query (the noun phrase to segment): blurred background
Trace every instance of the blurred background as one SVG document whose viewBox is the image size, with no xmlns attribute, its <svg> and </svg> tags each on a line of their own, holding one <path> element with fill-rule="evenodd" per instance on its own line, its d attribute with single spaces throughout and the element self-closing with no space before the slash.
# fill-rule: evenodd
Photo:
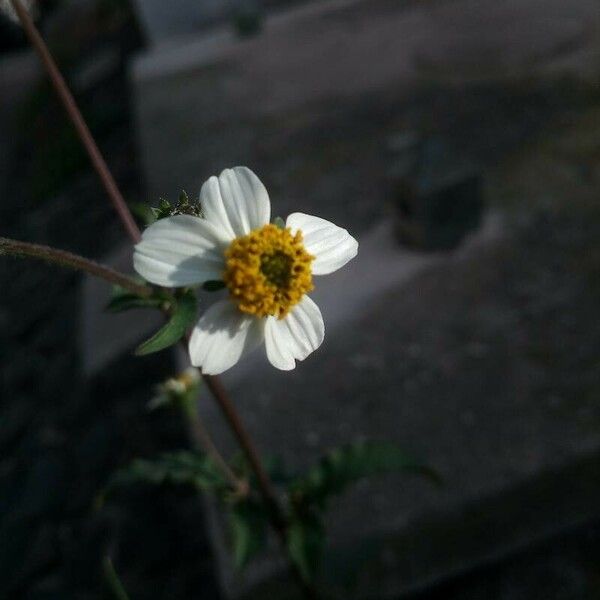
<svg viewBox="0 0 600 600">
<path fill-rule="evenodd" d="M 283 456 L 290 468 L 304 467 L 334 445 L 359 439 L 392 440 L 437 469 L 446 482 L 441 489 L 399 474 L 363 483 L 333 505 L 324 580 L 342 598 L 573 600 L 600 598 L 600 27 L 597 0 L 50 0 L 38 3 L 36 19 L 133 211 L 140 219 L 162 196 L 175 200 L 182 188 L 195 195 L 206 178 L 238 163 L 254 169 L 269 190 L 275 216 L 297 211 L 320 215 L 348 229 L 361 243 L 359 256 L 348 268 L 324 280 L 314 292 L 328 327 L 324 346 L 291 373 L 273 372 L 258 353 L 226 374 L 225 382 L 263 454 Z M 233 575 L 226 547 L 227 534 L 214 507 L 186 489 L 134 487 L 119 492 L 98 512 L 93 501 L 112 472 L 132 459 L 187 446 L 186 433 L 177 414 L 146 409 L 156 384 L 182 367 L 182 358 L 168 352 L 135 359 L 131 350 L 161 322 L 147 313 L 106 316 L 107 286 L 48 266 L 3 258 L 0 264 L 0 598 L 91 599 L 108 597 L 101 574 L 102 557 L 109 553 L 132 598 L 174 599 L 243 597 L 251 589 L 257 598 L 288 597 L 269 588 L 274 577 L 270 558 L 251 568 L 246 578 Z M 0 18 L 0 235 L 61 247 L 130 271 L 132 249 L 72 129 L 20 28 L 3 14 Z M 201 391 L 200 410 L 222 448 L 235 448 L 207 392 Z"/>
</svg>

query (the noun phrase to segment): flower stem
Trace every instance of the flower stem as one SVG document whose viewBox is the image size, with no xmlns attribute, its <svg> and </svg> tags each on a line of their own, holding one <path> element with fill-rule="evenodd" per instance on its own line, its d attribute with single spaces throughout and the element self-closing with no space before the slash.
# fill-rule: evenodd
<svg viewBox="0 0 600 600">
<path fill-rule="evenodd" d="M 271 514 L 271 519 L 275 528 L 282 539 L 285 543 L 287 524 L 275 492 L 257 451 L 248 433 L 244 427 L 239 416 L 227 394 L 220 380 L 214 376 L 204 375 L 204 381 L 216 400 L 220 408 L 244 452 L 256 476 L 261 493 Z"/>
<path fill-rule="evenodd" d="M 104 280 L 112 284 L 117 285 L 141 297 L 149 297 L 152 293 L 152 289 L 148 286 L 141 284 L 129 277 L 108 267 L 70 252 L 43 245 L 26 242 L 0 237 L 0 255 L 8 255 L 23 258 L 32 258 L 48 262 L 63 267 L 84 272 Z"/>
<path fill-rule="evenodd" d="M 85 121 L 48 48 L 36 27 L 29 13 L 23 6 L 20 0 L 11 0 L 15 11 L 26 34 L 44 66 L 58 95 L 74 126 L 106 191 L 128 234 L 135 243 L 141 239 L 140 231 Z"/>
<path fill-rule="evenodd" d="M 257 451 L 236 410 L 228 396 L 219 378 L 214 376 L 204 375 L 204 380 L 213 395 L 245 454 L 256 476 L 260 492 L 267 507 L 272 525 L 279 537 L 282 545 L 287 554 L 288 542 L 288 522 L 279 502 L 274 488 L 264 467 Z M 315 588 L 306 581 L 294 563 L 290 561 L 291 571 L 305 597 L 313 600 L 317 600 L 319 596 Z"/>
<path fill-rule="evenodd" d="M 29 40 L 37 52 L 63 105 L 91 159 L 92 164 L 100 178 L 109 197 L 130 238 L 136 244 L 141 238 L 141 233 L 105 161 L 102 156 L 92 135 L 83 118 L 67 85 L 51 55 L 49 50 L 27 11 L 19 0 L 10 0 Z M 203 378 L 221 409 L 249 461 L 258 481 L 261 494 L 269 512 L 272 525 L 279 535 L 284 547 L 287 551 L 287 521 L 278 501 L 272 485 L 260 459 L 259 455 L 236 410 L 217 377 L 204 375 Z M 318 598 L 315 590 L 303 580 L 298 570 L 293 565 L 292 570 L 298 581 L 299 585 L 307 598 Z"/>
<path fill-rule="evenodd" d="M 238 495 L 242 496 L 246 496 L 250 490 L 247 482 L 236 475 L 222 456 L 214 444 L 208 432 L 204 426 L 198 412 L 198 402 L 196 396 L 190 400 L 186 399 L 181 401 L 181 411 L 188 426 L 189 434 L 192 444 L 197 450 L 203 450 L 207 453 L 220 469 Z"/>
</svg>

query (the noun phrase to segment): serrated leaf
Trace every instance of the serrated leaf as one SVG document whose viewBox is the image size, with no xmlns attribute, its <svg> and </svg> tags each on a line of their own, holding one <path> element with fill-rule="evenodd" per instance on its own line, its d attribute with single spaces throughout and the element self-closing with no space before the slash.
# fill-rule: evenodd
<svg viewBox="0 0 600 600">
<path fill-rule="evenodd" d="M 196 318 L 197 306 L 196 297 L 192 291 L 188 291 L 175 300 L 169 320 L 160 330 L 149 339 L 138 347 L 135 352 L 136 355 L 144 355 L 159 351 L 176 343 L 182 338 L 188 328 Z"/>
<path fill-rule="evenodd" d="M 289 556 L 306 582 L 314 582 L 323 553 L 325 542 L 325 532 L 323 522 L 319 515 L 311 513 L 300 516 L 296 515 L 292 517 L 288 530 L 287 540 Z"/>
<path fill-rule="evenodd" d="M 243 569 L 250 560 L 265 548 L 267 537 L 267 515 L 264 508 L 253 500 L 245 499 L 232 507 L 229 514 L 229 518 L 232 547 L 235 569 Z"/>
<path fill-rule="evenodd" d="M 202 288 L 206 291 L 213 292 L 218 291 L 224 288 L 225 288 L 225 283 L 223 281 L 217 280 L 209 280 L 211 281 L 207 281 L 202 284 Z"/>
<path fill-rule="evenodd" d="M 303 500 L 323 507 L 331 496 L 342 492 L 351 484 L 365 477 L 396 471 L 405 471 L 426 476 L 439 483 L 439 478 L 435 472 L 426 466 L 412 458 L 394 444 L 382 442 L 361 442 L 345 446 L 334 450 L 327 454 L 319 463 L 310 469 L 306 475 L 300 477 L 293 481 L 290 487 L 290 492 L 300 496 Z"/>
<path fill-rule="evenodd" d="M 104 498 L 114 488 L 137 483 L 144 483 L 157 485 L 168 484 L 194 486 L 197 490 L 213 491 L 225 488 L 227 483 L 216 466 L 210 458 L 202 454 L 186 451 L 166 453 L 155 459 L 137 459 L 125 467 L 115 472 L 109 481 L 103 493 Z"/>
<path fill-rule="evenodd" d="M 159 201 L 159 206 L 151 208 L 151 210 L 155 218 L 155 220 L 159 220 L 171 216 L 172 212 L 172 207 L 169 201 L 161 197 Z"/>
</svg>

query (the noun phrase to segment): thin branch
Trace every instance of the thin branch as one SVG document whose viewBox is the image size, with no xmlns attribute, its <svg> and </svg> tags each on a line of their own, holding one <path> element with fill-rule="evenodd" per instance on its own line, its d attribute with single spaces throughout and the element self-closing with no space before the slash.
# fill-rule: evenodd
<svg viewBox="0 0 600 600">
<path fill-rule="evenodd" d="M 128 234 L 134 242 L 138 242 L 141 237 L 140 231 L 84 119 L 65 81 L 29 13 L 23 6 L 20 0 L 12 0 L 12 4 L 24 30 L 32 45 L 38 54 L 64 107 L 76 129 L 78 134 L 103 185 Z"/>
<path fill-rule="evenodd" d="M 204 380 L 217 402 L 240 444 L 256 476 L 260 490 L 269 510 L 273 524 L 285 546 L 287 535 L 287 523 L 279 503 L 274 489 L 267 474 L 257 451 L 248 433 L 244 427 L 239 416 L 227 394 L 220 380 L 215 376 L 204 375 Z"/>
<path fill-rule="evenodd" d="M 132 240 L 137 243 L 141 237 L 140 231 L 111 174 L 78 108 L 44 41 L 37 30 L 31 18 L 19 0 L 11 0 L 20 21 L 29 39 L 38 53 L 63 104 L 76 129 L 109 196 L 123 224 Z M 221 409 L 249 461 L 258 481 L 261 494 L 268 508 L 272 524 L 280 536 L 283 546 L 287 548 L 287 523 L 270 480 L 263 467 L 259 455 L 236 410 L 217 377 L 204 375 L 203 378 Z M 305 595 L 309 598 L 318 598 L 315 590 L 303 580 L 294 565 L 292 569 Z"/>
<path fill-rule="evenodd" d="M 0 237 L 0 255 L 8 255 L 21 258 L 31 258 L 43 261 L 74 270 L 81 271 L 102 279 L 112 284 L 117 285 L 141 297 L 149 297 L 152 293 L 152 289 L 148 286 L 141 284 L 129 277 L 108 267 L 70 252 L 43 245 L 26 242 Z"/>
<path fill-rule="evenodd" d="M 250 490 L 247 482 L 236 475 L 222 456 L 214 444 L 208 432 L 204 426 L 198 412 L 198 400 L 194 397 L 191 402 L 186 400 L 182 401 L 182 409 L 189 431 L 189 436 L 195 449 L 204 450 L 212 459 L 217 465 L 228 480 L 234 490 L 241 496 L 246 496 Z"/>
</svg>

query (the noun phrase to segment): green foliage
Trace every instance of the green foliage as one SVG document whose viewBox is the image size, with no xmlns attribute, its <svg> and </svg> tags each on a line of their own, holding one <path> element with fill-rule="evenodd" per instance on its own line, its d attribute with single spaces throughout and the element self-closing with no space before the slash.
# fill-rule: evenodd
<svg viewBox="0 0 600 600">
<path fill-rule="evenodd" d="M 156 210 L 144 202 L 129 202 L 128 205 L 131 211 L 143 224 L 146 227 L 154 223 L 157 219 L 155 211 Z"/>
<path fill-rule="evenodd" d="M 365 477 L 396 471 L 404 471 L 426 476 L 439 483 L 439 477 L 430 469 L 412 458 L 394 444 L 383 442 L 359 442 L 335 449 L 326 455 L 318 464 L 314 466 L 303 476 L 296 478 L 290 486 L 290 492 L 297 502 L 313 504 L 324 509 L 331 496 L 342 493 L 351 484 Z"/>
<path fill-rule="evenodd" d="M 242 570 L 251 559 L 264 550 L 267 539 L 268 516 L 266 511 L 261 503 L 248 497 L 238 502 L 231 507 L 229 514 L 229 519 L 231 542 L 235 567 Z"/>
<path fill-rule="evenodd" d="M 202 209 L 198 201 L 191 200 L 186 192 L 183 189 L 180 194 L 176 205 L 172 205 L 167 199 L 163 198 L 160 199 L 159 206 L 155 208 L 151 208 L 155 220 L 177 215 L 190 215 L 199 217 L 203 217 Z"/>
<path fill-rule="evenodd" d="M 160 198 L 158 207 L 152 207 L 151 210 L 154 216 L 155 220 L 159 220 L 171 216 L 173 209 L 169 201 L 164 198 Z"/>
<path fill-rule="evenodd" d="M 410 457 L 395 445 L 383 442 L 359 442 L 332 450 L 305 474 L 294 478 L 288 486 L 290 505 L 290 526 L 288 532 L 288 554 L 307 583 L 313 581 L 320 563 L 325 543 L 325 534 L 323 514 L 331 497 L 343 492 L 352 484 L 365 477 L 396 471 L 404 471 L 424 475 L 437 482 L 439 478 L 432 470 Z"/>
<path fill-rule="evenodd" d="M 116 313 L 135 308 L 159 308 L 170 305 L 174 300 L 173 296 L 162 290 L 157 290 L 150 296 L 145 297 L 139 296 L 119 286 L 114 286 L 111 299 L 105 309 L 110 312 Z"/>
<path fill-rule="evenodd" d="M 176 298 L 171 307 L 171 314 L 167 323 L 156 333 L 149 339 L 137 347 L 135 355 L 144 355 L 156 352 L 177 343 L 183 336 L 188 328 L 196 318 L 197 308 L 197 303 L 195 295 L 192 290 L 186 290 Z"/>
<path fill-rule="evenodd" d="M 296 566 L 305 582 L 311 582 L 315 579 L 321 560 L 325 544 L 325 530 L 322 518 L 317 512 L 309 511 L 309 512 L 292 515 L 288 532 L 288 551 L 290 558 Z"/>
<path fill-rule="evenodd" d="M 198 490 L 209 491 L 219 491 L 226 488 L 227 483 L 216 466 L 208 456 L 189 451 L 179 451 L 163 454 L 155 459 L 137 459 L 125 467 L 115 472 L 109 481 L 101 497 L 101 501 L 116 488 L 137 483 L 143 483 L 157 485 L 169 484 L 176 485 L 190 485 Z"/>
<path fill-rule="evenodd" d="M 217 280 L 209 280 L 211 281 L 206 281 L 202 286 L 202 287 L 205 291 L 212 292 L 218 291 L 225 288 L 225 284 L 223 281 Z"/>
</svg>

